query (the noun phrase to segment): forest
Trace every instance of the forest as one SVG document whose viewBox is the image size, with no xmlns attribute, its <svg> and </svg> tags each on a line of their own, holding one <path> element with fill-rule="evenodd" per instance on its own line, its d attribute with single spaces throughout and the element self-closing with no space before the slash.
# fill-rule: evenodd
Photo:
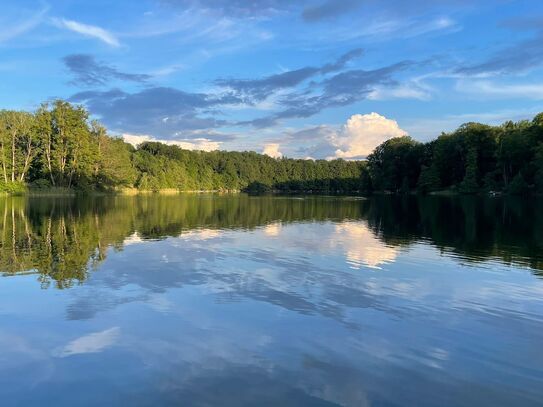
<svg viewBox="0 0 543 407">
<path fill-rule="evenodd" d="M 95 120 L 91 120 L 85 108 L 62 100 L 43 104 L 34 112 L 0 110 L 0 191 L 15 194 L 29 191 L 66 190 L 84 192 L 135 189 L 145 191 L 175 190 L 184 191 L 312 192 L 369 194 L 373 192 L 414 193 L 456 192 L 464 194 L 491 193 L 523 194 L 543 192 L 543 112 L 530 121 L 506 122 L 498 127 L 475 123 L 466 123 L 452 133 L 443 133 L 433 141 L 422 143 L 406 136 L 388 140 L 379 146 L 364 160 L 355 161 L 335 160 L 308 160 L 284 158 L 277 159 L 253 152 L 217 151 L 193 151 L 157 142 L 145 142 L 135 147 L 116 137 L 108 135 L 106 128 Z"/>
</svg>

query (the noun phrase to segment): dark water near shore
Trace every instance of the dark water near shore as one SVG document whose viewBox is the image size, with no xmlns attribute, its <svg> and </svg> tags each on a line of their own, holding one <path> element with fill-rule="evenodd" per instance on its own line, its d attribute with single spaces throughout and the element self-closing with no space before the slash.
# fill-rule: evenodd
<svg viewBox="0 0 543 407">
<path fill-rule="evenodd" d="M 489 199 L 452 197 L 378 197 L 367 200 L 332 197 L 265 197 L 203 195 L 107 197 L 88 199 L 0 198 L 0 405 L 114 405 L 261 406 L 265 405 L 426 406 L 534 406 L 543 404 L 543 203 L 535 199 Z"/>
</svg>

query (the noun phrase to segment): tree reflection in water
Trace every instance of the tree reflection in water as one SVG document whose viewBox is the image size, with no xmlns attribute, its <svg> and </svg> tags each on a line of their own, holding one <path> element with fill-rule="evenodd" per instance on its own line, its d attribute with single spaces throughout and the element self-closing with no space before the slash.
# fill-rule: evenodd
<svg viewBox="0 0 543 407">
<path fill-rule="evenodd" d="M 399 248 L 408 247 L 422 240 L 455 257 L 467 262 L 494 260 L 528 266 L 538 275 L 543 269 L 543 204 L 537 199 L 494 199 L 470 197 L 402 197 L 378 196 L 366 200 L 342 197 L 288 197 L 269 196 L 255 197 L 243 195 L 112 196 L 69 198 L 40 198 L 8 197 L 0 199 L 0 222 L 1 226 L 0 269 L 4 274 L 37 273 L 42 287 L 68 288 L 83 281 L 106 257 L 108 249 L 119 250 L 135 241 L 163 239 L 167 237 L 188 237 L 195 233 L 212 235 L 227 229 L 248 230 L 263 226 L 265 235 L 271 238 L 280 236 L 282 226 L 290 223 L 331 222 L 335 224 L 334 238 L 321 244 L 342 245 L 347 261 L 354 267 L 375 267 L 395 259 Z"/>
</svg>

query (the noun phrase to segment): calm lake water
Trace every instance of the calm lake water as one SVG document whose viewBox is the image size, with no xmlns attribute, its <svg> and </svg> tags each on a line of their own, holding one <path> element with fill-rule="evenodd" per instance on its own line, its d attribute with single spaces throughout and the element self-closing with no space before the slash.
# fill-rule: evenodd
<svg viewBox="0 0 543 407">
<path fill-rule="evenodd" d="M 2 406 L 161 405 L 207 406 L 321 405 L 370 406 L 541 406 L 543 402 L 543 204 L 535 199 L 415 198 L 264 197 L 201 195 L 77 198 L 73 199 L 0 198 L 0 402 Z"/>
</svg>

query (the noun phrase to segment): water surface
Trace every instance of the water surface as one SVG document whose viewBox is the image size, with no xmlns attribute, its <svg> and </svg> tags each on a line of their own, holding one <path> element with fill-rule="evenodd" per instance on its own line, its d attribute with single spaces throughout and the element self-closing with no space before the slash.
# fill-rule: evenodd
<svg viewBox="0 0 543 407">
<path fill-rule="evenodd" d="M 190 405 L 443 406 L 540 406 L 543 393 L 543 206 L 536 199 L 419 198 L 265 197 L 202 195 L 107 197 L 89 199 L 0 198 L 0 398 L 2 405 Z"/>
</svg>

